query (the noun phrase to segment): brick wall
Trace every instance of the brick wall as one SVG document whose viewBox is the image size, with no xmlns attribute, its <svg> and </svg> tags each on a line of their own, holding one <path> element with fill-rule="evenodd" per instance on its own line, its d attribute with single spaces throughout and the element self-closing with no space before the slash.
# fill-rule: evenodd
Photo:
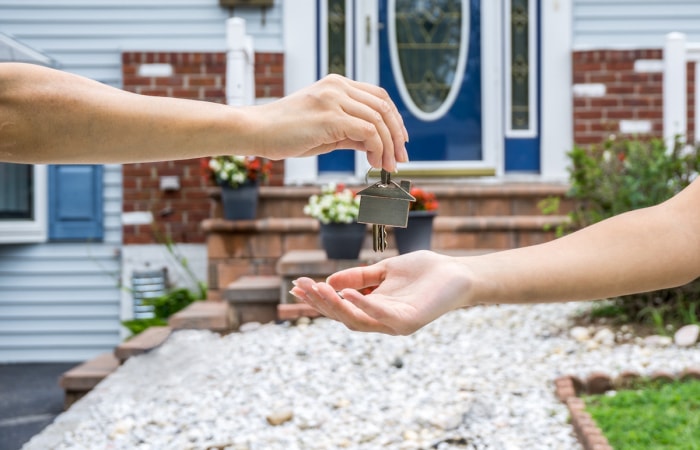
<svg viewBox="0 0 700 450">
<path fill-rule="evenodd" d="M 124 227 L 124 243 L 129 244 L 160 242 L 166 236 L 176 242 L 202 243 L 206 238 L 200 227 L 200 222 L 210 216 L 212 209 L 209 198 L 208 189 L 211 185 L 201 169 L 202 159 L 153 163 L 127 164 L 123 166 L 123 212 L 150 211 L 154 217 L 154 223 L 150 225 L 128 225 Z M 226 65 L 226 53 L 162 52 L 124 52 L 122 56 L 123 86 L 125 90 L 139 94 L 182 98 L 225 103 Z M 284 59 L 282 53 L 257 53 L 255 63 L 256 97 L 282 97 L 284 88 L 283 71 Z M 161 191 L 160 182 L 162 176 L 178 176 L 181 189 L 172 191 Z M 274 162 L 270 185 L 281 185 L 284 177 L 283 162 Z M 166 64 L 147 76 L 139 75 L 139 68 L 145 64 Z"/>
<path fill-rule="evenodd" d="M 612 134 L 616 135 L 661 137 L 663 132 L 663 100 L 662 96 L 663 66 L 663 51 L 659 49 L 639 50 L 594 50 L 573 52 L 574 94 L 574 141 L 580 145 L 599 143 Z M 693 139 L 692 132 L 694 128 L 694 64 L 688 64 L 687 76 L 688 80 L 688 139 Z"/>
</svg>

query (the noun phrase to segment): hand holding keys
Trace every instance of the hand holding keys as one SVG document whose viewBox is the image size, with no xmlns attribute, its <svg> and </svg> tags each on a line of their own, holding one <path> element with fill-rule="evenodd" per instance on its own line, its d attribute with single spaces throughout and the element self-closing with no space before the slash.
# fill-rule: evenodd
<svg viewBox="0 0 700 450">
<path fill-rule="evenodd" d="M 359 211 L 358 223 L 369 223 L 373 225 L 373 251 L 383 251 L 387 248 L 386 226 L 392 226 L 406 228 L 408 219 L 409 203 L 416 200 L 410 193 L 411 181 L 403 180 L 398 184 L 392 180 L 389 172 L 381 170 L 381 180 L 373 185 L 361 191 L 357 195 L 361 197 Z"/>
</svg>

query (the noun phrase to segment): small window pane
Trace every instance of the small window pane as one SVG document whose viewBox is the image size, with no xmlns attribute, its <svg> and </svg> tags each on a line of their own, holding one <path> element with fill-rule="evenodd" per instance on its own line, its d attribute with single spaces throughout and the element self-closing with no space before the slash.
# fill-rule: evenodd
<svg viewBox="0 0 700 450">
<path fill-rule="evenodd" d="M 33 182 L 33 173 L 32 166 L 23 164 L 0 163 L 0 220 L 5 219 L 33 219 L 33 194 L 32 190 Z"/>
<path fill-rule="evenodd" d="M 346 9 L 345 0 L 328 0 L 328 73 L 340 74 L 346 76 Z"/>
<path fill-rule="evenodd" d="M 530 26 L 528 13 L 529 9 L 529 0 L 511 0 L 511 100 L 511 126 L 513 130 L 528 130 L 530 126 L 530 94 L 529 90 L 530 76 L 529 31 Z"/>
</svg>

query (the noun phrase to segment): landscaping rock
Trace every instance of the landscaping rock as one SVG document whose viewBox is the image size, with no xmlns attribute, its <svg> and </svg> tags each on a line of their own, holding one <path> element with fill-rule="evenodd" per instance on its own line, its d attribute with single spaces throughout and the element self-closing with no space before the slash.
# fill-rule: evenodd
<svg viewBox="0 0 700 450">
<path fill-rule="evenodd" d="M 688 347 L 694 345 L 698 341 L 698 337 L 700 334 L 700 326 L 693 324 L 681 327 L 674 335 L 674 340 L 675 344 L 681 347 Z"/>
</svg>

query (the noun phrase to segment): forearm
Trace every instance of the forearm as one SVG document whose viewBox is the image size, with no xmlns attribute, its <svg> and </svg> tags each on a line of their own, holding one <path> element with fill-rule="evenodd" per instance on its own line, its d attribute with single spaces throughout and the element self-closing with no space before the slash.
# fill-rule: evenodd
<svg viewBox="0 0 700 450">
<path fill-rule="evenodd" d="M 677 286 L 691 281 L 700 275 L 700 242 L 698 238 L 700 223 L 693 199 L 697 198 L 698 186 L 696 182 L 688 191 L 661 205 L 631 212 L 609 219 L 549 243 L 491 254 L 483 257 L 466 259 L 461 261 L 473 275 L 474 291 L 467 303 L 523 303 L 598 299 Z"/>
<path fill-rule="evenodd" d="M 50 162 L 111 163 L 183 159 L 225 153 L 254 154 L 254 126 L 240 109 L 212 103 L 169 98 L 141 96 L 112 88 L 94 81 L 59 71 L 20 64 L 6 64 L 0 76 L 0 161 L 46 163 Z"/>
</svg>

